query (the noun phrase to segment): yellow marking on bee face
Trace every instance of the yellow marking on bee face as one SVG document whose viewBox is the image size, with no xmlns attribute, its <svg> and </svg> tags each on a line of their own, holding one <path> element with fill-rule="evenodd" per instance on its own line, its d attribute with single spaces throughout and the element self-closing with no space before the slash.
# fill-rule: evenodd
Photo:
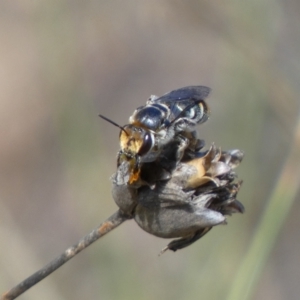
<svg viewBox="0 0 300 300">
<path fill-rule="evenodd" d="M 126 133 L 122 131 L 121 130 L 120 137 L 120 148 L 126 152 L 130 152 L 135 154 L 138 153 L 141 148 L 143 144 L 143 140 L 144 136 L 143 136 L 142 132 L 135 130 L 132 129 L 128 127 L 128 128 L 124 129 L 126 130 Z"/>
</svg>

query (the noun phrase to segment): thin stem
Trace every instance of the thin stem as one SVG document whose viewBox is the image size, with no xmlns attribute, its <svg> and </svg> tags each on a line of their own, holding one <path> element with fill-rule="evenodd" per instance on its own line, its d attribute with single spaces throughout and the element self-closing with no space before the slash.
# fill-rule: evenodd
<svg viewBox="0 0 300 300">
<path fill-rule="evenodd" d="M 72 258 L 77 254 L 97 240 L 102 237 L 107 233 L 114 229 L 129 218 L 120 211 L 119 210 L 116 212 L 91 232 L 84 237 L 76 244 L 72 246 L 67 249 L 60 255 L 53 260 L 41 269 L 33 274 L 23 281 L 5 293 L 1 296 L 0 300 L 9 300 L 14 299 L 23 293 L 43 279 L 56 270 Z"/>
</svg>

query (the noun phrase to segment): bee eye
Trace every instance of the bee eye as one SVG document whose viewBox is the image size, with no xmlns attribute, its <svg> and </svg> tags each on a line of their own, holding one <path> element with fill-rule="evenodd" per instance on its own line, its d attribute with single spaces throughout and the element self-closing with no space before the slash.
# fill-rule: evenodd
<svg viewBox="0 0 300 300">
<path fill-rule="evenodd" d="M 142 156 L 148 153 L 151 148 L 152 148 L 153 144 L 153 140 L 150 133 L 146 133 L 144 137 L 142 145 L 138 152 L 138 155 Z"/>
</svg>

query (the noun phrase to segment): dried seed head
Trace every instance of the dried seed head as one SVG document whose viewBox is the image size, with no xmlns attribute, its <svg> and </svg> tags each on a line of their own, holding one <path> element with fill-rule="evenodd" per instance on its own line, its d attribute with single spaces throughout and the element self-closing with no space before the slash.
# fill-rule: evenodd
<svg viewBox="0 0 300 300">
<path fill-rule="evenodd" d="M 197 154 L 197 157 L 187 162 L 182 162 L 168 172 L 158 164 L 148 164 L 144 172 L 150 172 L 157 180 L 154 186 L 146 183 L 138 186 L 127 185 L 126 165 L 120 166 L 113 178 L 113 193 L 115 201 L 121 210 L 131 214 L 139 226 L 149 233 L 159 237 L 168 238 L 181 238 L 170 243 L 166 248 L 174 251 L 186 247 L 200 238 L 214 226 L 226 223 L 225 216 L 237 212 L 242 213 L 244 209 L 242 204 L 235 199 L 242 182 L 235 182 L 236 175 L 233 170 L 241 161 L 244 154 L 238 150 L 222 151 L 213 145 L 207 152 Z"/>
</svg>

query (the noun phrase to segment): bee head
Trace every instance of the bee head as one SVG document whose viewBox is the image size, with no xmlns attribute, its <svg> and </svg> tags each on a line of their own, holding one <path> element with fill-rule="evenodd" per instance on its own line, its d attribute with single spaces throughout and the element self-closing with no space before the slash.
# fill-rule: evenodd
<svg viewBox="0 0 300 300">
<path fill-rule="evenodd" d="M 152 132 L 143 128 L 129 124 L 124 126 L 120 133 L 119 140 L 120 138 L 120 146 L 124 153 L 125 153 L 142 156 L 148 153 L 152 148 L 154 144 L 154 136 Z"/>
<path fill-rule="evenodd" d="M 145 129 L 141 127 L 130 124 L 123 126 L 123 127 L 111 120 L 102 115 L 98 115 L 103 119 L 115 126 L 121 129 L 119 137 L 121 150 L 124 154 L 128 156 L 133 157 L 137 155 L 142 156 L 146 154 L 151 150 L 155 143 L 154 134 L 149 130 Z"/>
</svg>

